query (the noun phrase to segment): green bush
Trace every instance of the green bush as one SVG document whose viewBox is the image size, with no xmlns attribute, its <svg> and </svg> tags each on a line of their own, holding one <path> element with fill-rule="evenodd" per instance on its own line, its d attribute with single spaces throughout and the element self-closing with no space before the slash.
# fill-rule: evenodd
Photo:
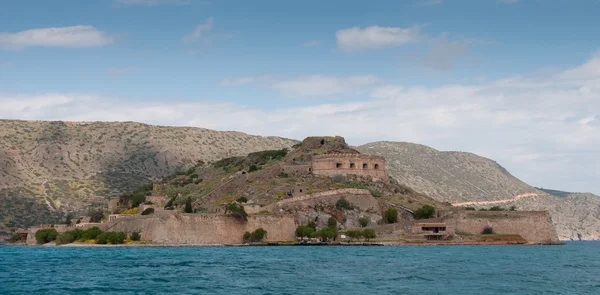
<svg viewBox="0 0 600 295">
<path fill-rule="evenodd" d="M 191 197 L 188 197 L 186 200 L 184 209 L 184 213 L 193 213 L 193 209 L 192 204 Z"/>
<path fill-rule="evenodd" d="M 346 236 L 351 240 L 356 239 L 360 239 L 362 236 L 362 232 L 358 230 L 349 230 L 345 232 Z"/>
<path fill-rule="evenodd" d="M 358 221 L 361 227 L 367 227 L 370 222 L 370 220 L 369 219 L 365 217 L 360 217 Z"/>
<path fill-rule="evenodd" d="M 474 211 L 477 210 L 473 207 L 465 207 L 464 210 L 470 211 Z"/>
<path fill-rule="evenodd" d="M 418 219 L 424 219 L 432 217 L 435 212 L 435 207 L 428 205 L 424 205 L 423 207 L 418 209 L 414 211 L 414 217 Z"/>
<path fill-rule="evenodd" d="M 260 228 L 252 232 L 246 232 L 243 237 L 243 240 L 246 242 L 257 242 L 261 241 L 265 239 L 267 235 L 267 231 L 261 228 Z"/>
<path fill-rule="evenodd" d="M 328 220 L 328 228 L 337 228 L 337 225 L 338 223 L 336 219 L 337 218 L 331 217 Z"/>
<path fill-rule="evenodd" d="M 502 207 L 498 206 L 494 206 L 490 208 L 489 211 L 506 211 L 506 209 Z"/>
<path fill-rule="evenodd" d="M 16 233 L 12 235 L 10 239 L 10 242 L 15 243 L 22 242 L 23 240 L 23 238 L 21 234 Z"/>
<path fill-rule="evenodd" d="M 517 209 L 515 205 L 512 205 L 509 210 L 512 211 L 516 211 L 516 209 Z"/>
<path fill-rule="evenodd" d="M 372 196 L 378 198 L 382 196 L 382 193 L 378 190 L 370 188 L 369 190 Z"/>
<path fill-rule="evenodd" d="M 398 220 L 398 210 L 394 208 L 388 208 L 385 212 L 384 216 L 387 223 L 389 224 L 396 223 Z"/>
<path fill-rule="evenodd" d="M 493 228 L 489 226 L 485 226 L 482 231 L 482 234 L 494 234 L 494 232 Z"/>
<path fill-rule="evenodd" d="M 139 232 L 132 232 L 130 235 L 130 239 L 133 241 L 139 241 L 141 238 L 141 236 Z"/>
<path fill-rule="evenodd" d="M 336 228 L 326 228 L 322 229 L 313 233 L 313 237 L 317 237 L 321 238 L 326 241 L 331 239 L 335 239 L 337 237 L 338 233 Z"/>
<path fill-rule="evenodd" d="M 376 235 L 375 230 L 371 229 L 365 229 L 362 231 L 362 235 L 368 242 L 371 238 L 372 239 L 376 238 Z"/>
<path fill-rule="evenodd" d="M 313 227 L 306 225 L 301 225 L 296 228 L 296 232 L 295 233 L 296 237 L 301 238 L 310 237 L 314 234 L 315 230 Z"/>
<path fill-rule="evenodd" d="M 99 234 L 96 239 L 96 244 L 123 244 L 125 240 L 127 237 L 125 233 L 121 232 L 105 232 L 100 234 Z"/>
<path fill-rule="evenodd" d="M 142 213 L 141 211 L 141 215 L 149 215 L 153 213 L 154 213 L 155 209 L 154 211 L 154 208 L 146 208 Z"/>
<path fill-rule="evenodd" d="M 232 203 L 225 205 L 225 214 L 229 213 L 242 219 L 245 221 L 247 221 L 247 216 L 249 215 L 245 212 L 244 207 L 238 204 Z"/>
<path fill-rule="evenodd" d="M 98 235 L 102 234 L 104 232 L 101 230 L 97 227 L 93 227 L 89 229 L 82 232 L 81 238 L 88 240 L 96 239 Z"/>
<path fill-rule="evenodd" d="M 317 228 L 317 226 L 316 222 L 313 221 L 309 223 L 306 225 L 309 227 L 311 227 L 315 232 Z"/>
<path fill-rule="evenodd" d="M 107 244 L 108 242 L 108 233 L 101 233 L 96 237 L 95 242 L 97 244 Z"/>
<path fill-rule="evenodd" d="M 350 202 L 349 202 L 344 198 L 340 198 L 336 203 L 336 205 L 335 205 L 338 210 L 353 210 L 354 208 Z"/>
<path fill-rule="evenodd" d="M 76 239 L 75 235 L 72 232 L 68 231 L 69 232 L 65 232 L 58 235 L 56 239 L 56 245 L 68 244 L 73 243 Z"/>
<path fill-rule="evenodd" d="M 36 240 L 38 244 L 45 244 L 52 241 L 56 240 L 56 239 L 58 235 L 57 231 L 53 228 L 48 228 L 46 229 L 41 229 L 36 232 L 35 235 Z"/>
</svg>

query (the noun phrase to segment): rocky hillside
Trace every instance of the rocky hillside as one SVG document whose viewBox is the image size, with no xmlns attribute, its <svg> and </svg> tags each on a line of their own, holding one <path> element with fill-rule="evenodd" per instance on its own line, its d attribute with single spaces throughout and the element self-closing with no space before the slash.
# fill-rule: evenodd
<svg viewBox="0 0 600 295">
<path fill-rule="evenodd" d="M 439 151 L 423 145 L 400 142 L 375 142 L 356 147 L 361 152 L 385 157 L 388 163 L 388 173 L 403 184 L 436 199 L 464 206 L 479 208 L 489 208 L 493 206 L 509 207 L 514 205 L 519 210 L 549 210 L 556 225 L 559 238 L 565 240 L 572 238 L 576 239 L 579 233 L 583 239 L 600 239 L 600 197 L 590 194 L 570 193 L 552 190 L 543 190 L 530 186 L 513 176 L 505 169 L 494 161 L 471 153 Z"/>
<path fill-rule="evenodd" d="M 116 123 L 93 122 L 81 123 L 0 120 L 0 209 L 0 227 L 24 226 L 65 217 L 65 212 L 84 212 L 95 205 L 105 204 L 107 197 L 121 195 L 155 179 L 160 179 L 178 170 L 193 166 L 199 161 L 210 162 L 226 157 L 239 156 L 258 151 L 290 147 L 298 141 L 275 137 L 253 136 L 238 132 L 223 132 L 199 128 L 163 127 L 130 122 Z"/>
</svg>

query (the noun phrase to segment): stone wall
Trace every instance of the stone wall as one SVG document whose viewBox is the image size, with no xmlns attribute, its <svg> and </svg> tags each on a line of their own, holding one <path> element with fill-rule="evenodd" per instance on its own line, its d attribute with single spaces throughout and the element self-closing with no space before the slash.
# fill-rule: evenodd
<svg viewBox="0 0 600 295">
<path fill-rule="evenodd" d="M 536 243 L 549 244 L 560 243 L 550 215 L 547 211 L 460 211 L 454 212 L 444 219 L 444 222 L 454 229 L 457 233 L 480 234 L 486 225 L 492 227 L 495 233 L 500 234 L 518 234 L 530 243 Z"/>
<path fill-rule="evenodd" d="M 287 174 L 290 175 L 305 175 L 310 174 L 312 169 L 311 165 L 282 165 L 282 171 Z"/>
<path fill-rule="evenodd" d="M 295 240 L 295 226 L 294 217 L 286 216 L 262 215 L 249 215 L 247 223 L 233 216 L 217 214 L 179 214 L 173 215 L 139 216 L 132 218 L 117 220 L 107 227 L 110 231 L 120 231 L 128 233 L 135 232 L 140 232 L 143 240 L 151 240 L 156 243 L 167 244 L 195 244 L 200 245 L 223 244 L 240 244 L 244 233 L 253 231 L 259 228 L 267 230 L 267 241 Z"/>
<path fill-rule="evenodd" d="M 281 208 L 314 206 L 319 202 L 326 202 L 334 204 L 340 199 L 344 198 L 350 202 L 350 203 L 364 211 L 379 211 L 379 202 L 371 195 L 370 191 L 362 189 L 349 189 L 341 189 L 312 194 L 308 195 L 289 198 L 265 207 L 266 210 L 274 212 Z"/>
<path fill-rule="evenodd" d="M 323 155 L 316 155 L 313 157 L 311 169 L 314 174 L 327 176 L 331 177 L 337 175 L 348 175 L 348 174 L 364 176 L 370 176 L 374 178 L 374 180 L 381 179 L 387 179 L 386 168 L 386 164 L 384 158 L 379 156 L 359 154 L 325 154 Z"/>
</svg>

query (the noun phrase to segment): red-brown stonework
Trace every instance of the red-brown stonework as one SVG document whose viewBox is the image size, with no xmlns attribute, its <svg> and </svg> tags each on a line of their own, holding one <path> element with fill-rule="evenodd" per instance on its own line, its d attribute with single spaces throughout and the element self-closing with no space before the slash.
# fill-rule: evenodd
<svg viewBox="0 0 600 295">
<path fill-rule="evenodd" d="M 386 163 L 383 157 L 371 155 L 357 154 L 325 154 L 323 155 L 314 155 L 312 162 L 312 173 L 331 177 L 337 175 L 350 175 L 370 176 L 375 179 L 387 179 L 386 168 Z"/>
</svg>

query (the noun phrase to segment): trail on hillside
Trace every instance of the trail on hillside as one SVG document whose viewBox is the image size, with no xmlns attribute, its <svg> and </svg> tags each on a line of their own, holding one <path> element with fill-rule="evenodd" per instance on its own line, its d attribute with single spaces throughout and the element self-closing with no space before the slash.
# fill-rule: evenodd
<svg viewBox="0 0 600 295">
<path fill-rule="evenodd" d="M 452 203 L 452 206 L 460 206 L 479 205 L 486 205 L 499 204 L 515 202 L 516 201 L 523 198 L 534 197 L 541 196 L 541 194 L 533 193 L 525 193 L 527 194 L 522 194 L 518 195 L 513 198 L 493 201 L 480 201 L 468 202 Z"/>
</svg>

